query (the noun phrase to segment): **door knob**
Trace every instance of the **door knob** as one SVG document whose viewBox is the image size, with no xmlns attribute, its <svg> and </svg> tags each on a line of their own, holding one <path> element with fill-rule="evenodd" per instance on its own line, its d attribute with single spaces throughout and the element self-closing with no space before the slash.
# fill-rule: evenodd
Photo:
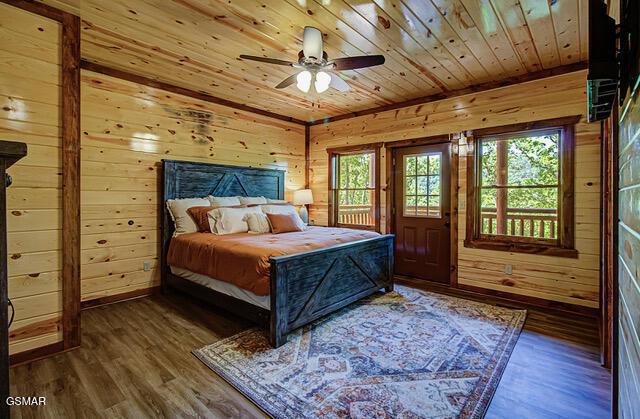
<svg viewBox="0 0 640 419">
<path fill-rule="evenodd" d="M 448 221 L 444 223 L 445 228 L 446 227 L 450 227 L 450 222 Z"/>
</svg>

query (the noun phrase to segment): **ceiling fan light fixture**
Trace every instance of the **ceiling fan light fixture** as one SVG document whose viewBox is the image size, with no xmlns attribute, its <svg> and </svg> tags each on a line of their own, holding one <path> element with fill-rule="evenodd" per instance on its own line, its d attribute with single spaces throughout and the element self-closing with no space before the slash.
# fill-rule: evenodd
<svg viewBox="0 0 640 419">
<path fill-rule="evenodd" d="M 301 72 L 300 71 L 296 77 L 297 84 L 296 85 L 298 89 L 305 93 L 309 91 L 311 84 L 312 75 L 309 71 L 305 70 Z"/>
<path fill-rule="evenodd" d="M 321 71 L 316 74 L 315 81 L 314 85 L 317 92 L 321 93 L 325 91 L 329 88 L 331 80 L 331 79 L 330 75 L 325 72 Z"/>
</svg>

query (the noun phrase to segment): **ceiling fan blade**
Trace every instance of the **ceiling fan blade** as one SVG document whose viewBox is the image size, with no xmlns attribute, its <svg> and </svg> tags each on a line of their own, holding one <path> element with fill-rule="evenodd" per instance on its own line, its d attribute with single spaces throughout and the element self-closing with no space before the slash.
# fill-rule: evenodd
<svg viewBox="0 0 640 419">
<path fill-rule="evenodd" d="M 282 89 L 287 87 L 297 82 L 296 81 L 297 74 L 293 74 L 285 79 L 276 86 L 274 86 L 278 89 Z"/>
<path fill-rule="evenodd" d="M 332 72 L 328 72 L 331 78 L 330 85 L 330 87 L 332 87 L 337 90 L 341 92 L 346 92 L 350 90 L 350 88 L 349 84 L 338 75 Z"/>
<path fill-rule="evenodd" d="M 332 61 L 333 66 L 335 71 L 347 70 L 363 68 L 384 64 L 385 60 L 384 55 L 371 55 L 369 56 L 360 56 L 339 58 Z"/>
<path fill-rule="evenodd" d="M 240 55 L 240 58 L 250 60 L 262 62 L 272 64 L 289 66 L 293 66 L 295 63 L 283 60 L 282 60 L 271 58 L 255 56 L 245 55 Z"/>
<path fill-rule="evenodd" d="M 320 30 L 313 27 L 307 26 L 304 28 L 303 41 L 303 52 L 305 57 L 308 58 L 313 57 L 319 60 L 321 60 L 323 56 L 323 45 L 322 34 Z"/>
</svg>

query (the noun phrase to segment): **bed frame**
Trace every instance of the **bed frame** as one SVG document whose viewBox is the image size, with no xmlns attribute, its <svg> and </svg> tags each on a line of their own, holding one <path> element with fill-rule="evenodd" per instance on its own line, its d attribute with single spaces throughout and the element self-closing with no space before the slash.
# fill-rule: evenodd
<svg viewBox="0 0 640 419">
<path fill-rule="evenodd" d="M 270 311 L 215 291 L 172 274 L 166 260 L 169 245 L 173 232 L 173 225 L 165 205 L 167 199 L 208 196 L 263 196 L 273 199 L 284 199 L 284 172 L 279 170 L 242 167 L 171 160 L 163 160 L 163 188 L 161 202 L 162 228 L 161 277 L 163 293 L 176 289 L 255 322 L 268 326 L 271 345 L 278 347 L 285 343 L 289 332 L 381 289 L 393 291 L 393 235 L 382 235 L 377 237 L 296 254 L 270 258 L 271 268 L 271 302 Z"/>
</svg>

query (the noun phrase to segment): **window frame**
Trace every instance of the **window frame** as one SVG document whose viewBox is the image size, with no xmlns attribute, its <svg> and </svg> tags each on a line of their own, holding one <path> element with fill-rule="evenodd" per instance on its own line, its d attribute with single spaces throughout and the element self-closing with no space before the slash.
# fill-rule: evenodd
<svg viewBox="0 0 640 419">
<path fill-rule="evenodd" d="M 380 179 L 380 168 L 381 150 L 383 143 L 371 143 L 359 145 L 331 148 L 327 148 L 328 158 L 328 225 L 334 227 L 340 227 L 356 229 L 370 230 L 380 232 L 380 194 L 381 190 Z M 374 178 L 373 199 L 374 225 L 369 226 L 356 224 L 349 224 L 337 223 L 339 206 L 335 203 L 338 201 L 338 194 L 340 190 L 334 186 L 338 180 L 338 168 L 336 162 L 338 157 L 342 155 L 364 154 L 371 153 L 374 155 Z"/>
<path fill-rule="evenodd" d="M 412 218 L 438 219 L 442 218 L 444 213 L 442 203 L 442 188 L 441 190 L 443 173 L 442 168 L 442 152 L 430 152 L 432 153 L 410 154 L 404 155 L 402 159 L 402 168 L 403 177 L 402 181 L 403 185 L 403 191 L 402 195 L 403 199 L 402 208 L 402 217 Z M 412 214 L 407 213 L 407 197 L 415 197 L 417 202 L 419 196 L 427 196 L 427 206 L 430 207 L 430 198 L 436 196 L 438 197 L 439 207 L 439 212 L 437 216 L 429 214 L 429 210 L 427 210 L 427 215 L 420 215 L 416 213 Z M 418 179 L 420 177 L 427 177 L 427 191 L 430 192 L 429 182 L 429 178 L 433 177 L 437 176 L 440 187 L 438 191 L 438 195 L 433 195 L 429 193 L 426 195 L 422 194 L 418 194 L 418 188 L 419 184 Z M 427 167 L 427 174 L 418 175 L 417 164 L 417 157 L 424 156 L 425 154 L 428 158 Z M 429 173 L 430 157 L 433 156 L 438 156 L 439 163 L 439 167 L 437 175 Z M 416 174 L 407 174 L 406 165 L 407 158 L 416 158 Z M 407 194 L 407 180 L 409 177 L 414 178 L 415 183 L 414 194 Z M 416 208 L 418 206 L 416 201 Z"/>
<path fill-rule="evenodd" d="M 575 195 L 574 191 L 575 175 L 574 159 L 575 149 L 575 124 L 579 122 L 581 116 L 567 117 L 482 129 L 467 132 L 467 207 L 465 247 L 483 249 L 573 258 L 578 258 L 578 253 L 575 247 Z M 558 188 L 558 233 L 556 239 L 539 239 L 528 237 L 485 235 L 481 234 L 481 226 L 480 189 L 481 183 L 479 143 L 483 137 L 511 137 L 515 134 L 556 129 L 560 131 L 558 159 L 559 159 Z"/>
</svg>

